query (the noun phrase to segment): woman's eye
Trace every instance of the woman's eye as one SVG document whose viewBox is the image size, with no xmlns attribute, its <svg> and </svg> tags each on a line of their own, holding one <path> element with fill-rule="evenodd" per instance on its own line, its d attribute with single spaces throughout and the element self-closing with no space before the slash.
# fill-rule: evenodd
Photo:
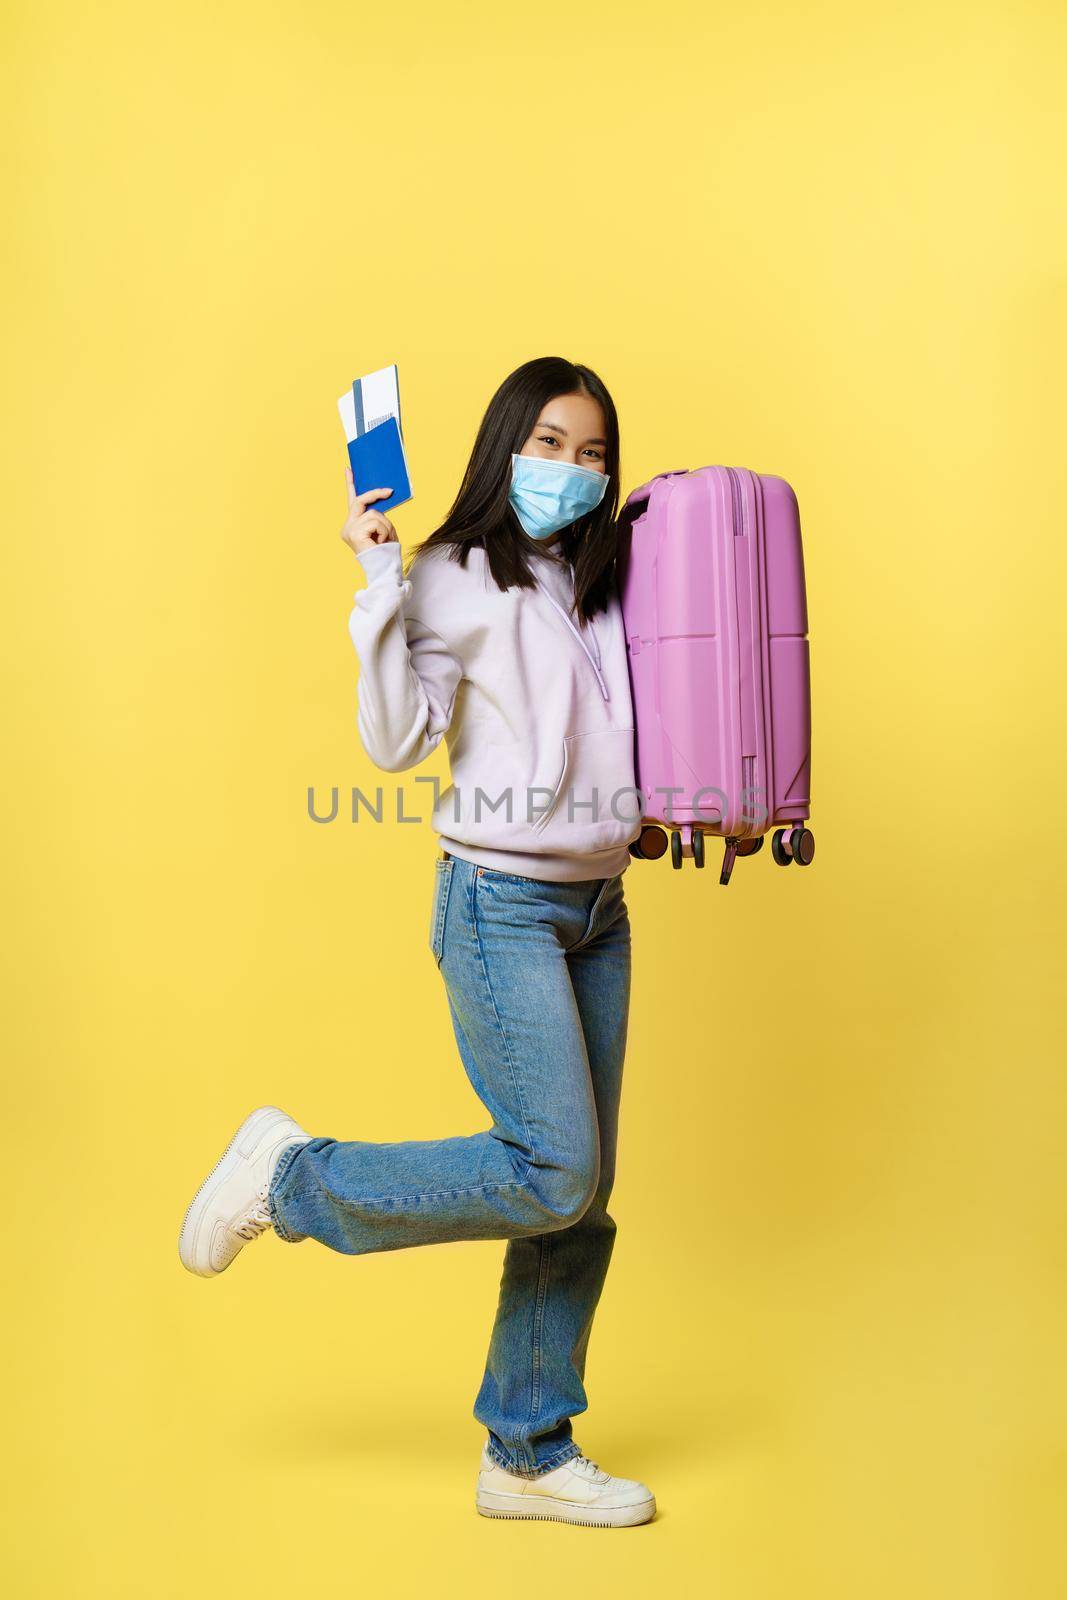
<svg viewBox="0 0 1067 1600">
<path fill-rule="evenodd" d="M 537 436 L 537 442 L 559 448 L 559 442 L 556 437 L 549 435 Z M 595 460 L 600 461 L 604 461 L 604 452 L 593 447 L 588 447 L 582 453 L 590 456 Z"/>
</svg>

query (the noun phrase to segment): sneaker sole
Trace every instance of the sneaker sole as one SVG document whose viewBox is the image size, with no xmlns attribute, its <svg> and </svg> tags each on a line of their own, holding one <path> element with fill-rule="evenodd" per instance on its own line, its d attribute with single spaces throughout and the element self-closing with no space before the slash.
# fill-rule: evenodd
<svg viewBox="0 0 1067 1600">
<path fill-rule="evenodd" d="M 652 1519 L 657 1511 L 654 1496 L 634 1505 L 601 1510 L 592 1507 L 551 1502 L 543 1498 L 537 1503 L 533 1503 L 524 1496 L 514 1496 L 497 1492 L 481 1492 L 476 1497 L 476 1509 L 481 1516 L 504 1519 L 549 1520 L 594 1527 L 620 1527 L 640 1525 Z"/>
<path fill-rule="evenodd" d="M 230 1177 L 245 1158 L 234 1148 L 246 1134 L 255 1132 L 257 1136 L 273 1123 L 292 1120 L 278 1107 L 261 1107 L 244 1119 L 237 1129 L 214 1167 L 198 1188 L 185 1212 L 179 1238 L 179 1255 L 183 1266 L 196 1275 L 207 1277 L 219 1275 L 221 1269 L 203 1268 L 196 1265 L 196 1248 L 200 1227 L 209 1204 L 217 1188 Z"/>
</svg>

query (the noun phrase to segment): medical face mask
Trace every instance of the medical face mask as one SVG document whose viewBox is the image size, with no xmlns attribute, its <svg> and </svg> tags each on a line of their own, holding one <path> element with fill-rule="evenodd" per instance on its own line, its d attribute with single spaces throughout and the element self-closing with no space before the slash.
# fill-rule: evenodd
<svg viewBox="0 0 1067 1600">
<path fill-rule="evenodd" d="M 573 464 L 512 453 L 512 481 L 509 500 L 527 534 L 538 539 L 546 538 L 590 512 L 600 504 L 607 488 L 609 474 Z"/>
</svg>

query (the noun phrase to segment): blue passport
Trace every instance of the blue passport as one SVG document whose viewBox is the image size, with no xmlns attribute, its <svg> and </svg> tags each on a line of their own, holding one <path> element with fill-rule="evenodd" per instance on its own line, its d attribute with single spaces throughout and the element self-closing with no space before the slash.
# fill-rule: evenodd
<svg viewBox="0 0 1067 1600">
<path fill-rule="evenodd" d="M 392 492 L 389 496 L 372 501 L 368 508 L 386 512 L 413 498 L 410 479 L 403 442 L 396 417 L 391 415 L 347 443 L 355 491 L 358 495 L 375 488 L 390 487 Z"/>
</svg>

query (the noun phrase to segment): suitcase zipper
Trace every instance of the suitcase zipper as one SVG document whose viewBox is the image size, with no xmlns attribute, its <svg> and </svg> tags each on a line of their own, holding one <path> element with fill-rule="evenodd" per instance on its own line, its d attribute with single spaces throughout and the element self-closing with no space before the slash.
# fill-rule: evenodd
<svg viewBox="0 0 1067 1600">
<path fill-rule="evenodd" d="M 733 531 L 734 537 L 743 537 L 743 519 L 742 500 L 740 486 L 735 469 L 727 467 L 731 488 L 733 508 Z"/>
</svg>

